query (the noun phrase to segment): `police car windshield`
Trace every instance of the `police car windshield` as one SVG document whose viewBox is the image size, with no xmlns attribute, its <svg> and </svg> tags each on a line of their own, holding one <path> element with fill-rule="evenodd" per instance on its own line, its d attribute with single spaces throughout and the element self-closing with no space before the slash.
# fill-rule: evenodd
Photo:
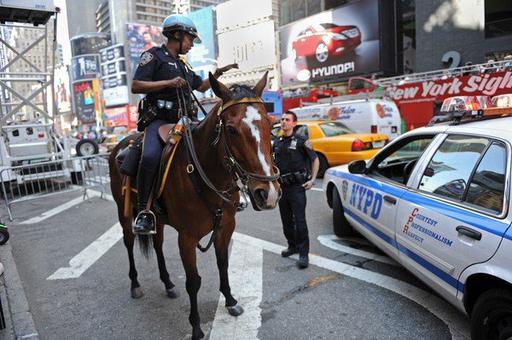
<svg viewBox="0 0 512 340">
<path fill-rule="evenodd" d="M 330 137 L 347 134 L 351 134 L 355 133 L 355 132 L 342 123 L 338 122 L 327 122 L 319 125 L 322 131 L 326 137 Z"/>
</svg>

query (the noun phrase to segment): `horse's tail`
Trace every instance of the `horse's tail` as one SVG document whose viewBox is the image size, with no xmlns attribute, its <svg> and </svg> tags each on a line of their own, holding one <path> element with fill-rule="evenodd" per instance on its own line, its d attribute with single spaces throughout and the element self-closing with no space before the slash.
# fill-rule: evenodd
<svg viewBox="0 0 512 340">
<path fill-rule="evenodd" d="M 137 235 L 140 250 L 143 255 L 146 259 L 150 258 L 152 253 L 153 253 L 150 248 L 154 241 L 153 236 L 154 235 Z"/>
</svg>

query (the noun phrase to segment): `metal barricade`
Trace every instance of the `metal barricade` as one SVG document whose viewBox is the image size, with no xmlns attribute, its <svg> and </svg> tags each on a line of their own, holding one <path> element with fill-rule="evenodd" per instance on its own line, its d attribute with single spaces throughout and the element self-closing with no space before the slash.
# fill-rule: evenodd
<svg viewBox="0 0 512 340">
<path fill-rule="evenodd" d="M 0 170 L 1 190 L 1 194 L 3 199 L 11 221 L 13 220 L 12 205 L 18 203 L 72 191 L 83 190 L 85 200 L 87 189 L 94 189 L 100 191 L 102 195 L 107 192 L 107 186 L 110 180 L 109 177 L 108 154 L 98 154 L 96 155 L 70 158 L 44 162 L 35 164 L 30 164 L 6 168 Z"/>
</svg>

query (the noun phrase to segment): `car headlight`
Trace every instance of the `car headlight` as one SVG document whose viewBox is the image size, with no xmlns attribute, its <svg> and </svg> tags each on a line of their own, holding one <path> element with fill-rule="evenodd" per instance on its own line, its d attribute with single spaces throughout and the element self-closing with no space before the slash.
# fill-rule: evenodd
<svg viewBox="0 0 512 340">
<path fill-rule="evenodd" d="M 355 38 L 355 37 L 359 36 L 360 33 L 358 29 L 357 28 L 353 28 L 353 29 L 346 30 L 342 32 L 345 36 L 347 36 L 351 38 Z"/>
<path fill-rule="evenodd" d="M 345 40 L 348 38 L 345 35 L 341 34 L 333 34 L 332 37 L 332 39 L 337 40 Z"/>
</svg>

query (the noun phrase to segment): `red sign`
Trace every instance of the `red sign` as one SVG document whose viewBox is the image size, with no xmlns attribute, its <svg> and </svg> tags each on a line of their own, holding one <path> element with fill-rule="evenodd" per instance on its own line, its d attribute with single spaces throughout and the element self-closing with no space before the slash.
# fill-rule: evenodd
<svg viewBox="0 0 512 340">
<path fill-rule="evenodd" d="M 482 74 L 459 77 L 453 77 L 445 79 L 431 80 L 422 82 L 418 82 L 388 87 L 386 91 L 397 104 L 416 103 L 422 102 L 439 101 L 449 97 L 471 95 L 482 95 L 493 96 L 512 92 L 512 72 L 497 72 L 490 74 Z"/>
<path fill-rule="evenodd" d="M 106 120 L 110 126 L 128 126 L 129 124 L 128 114 L 126 105 L 122 107 L 112 108 L 104 110 L 106 118 Z"/>
</svg>

